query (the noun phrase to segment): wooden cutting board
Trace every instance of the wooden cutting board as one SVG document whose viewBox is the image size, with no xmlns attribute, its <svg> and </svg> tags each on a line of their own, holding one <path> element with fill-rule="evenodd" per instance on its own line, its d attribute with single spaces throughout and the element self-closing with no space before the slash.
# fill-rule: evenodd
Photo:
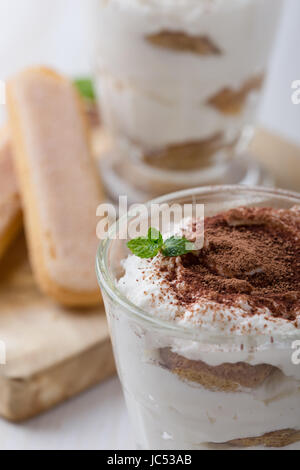
<svg viewBox="0 0 300 470">
<path fill-rule="evenodd" d="M 115 373 L 115 368 L 106 320 L 102 307 L 92 311 L 71 311 L 59 307 L 40 293 L 35 286 L 28 262 L 24 237 L 22 235 L 11 248 L 0 264 L 0 341 L 6 342 L 6 365 L 0 365 L 0 415 L 12 421 L 22 421 L 35 415 L 103 380 Z M 261 129 L 257 134 L 251 149 L 254 156 L 271 171 L 279 186 L 300 191 L 300 148 L 285 141 Z M 94 137 L 97 155 L 107 149 L 109 143 L 104 133 L 96 131 Z"/>
<path fill-rule="evenodd" d="M 10 249 L 0 265 L 0 339 L 6 346 L 6 365 L 0 365 L 0 415 L 12 421 L 21 421 L 31 417 L 105 379 L 114 373 L 115 369 L 105 316 L 103 308 L 91 311 L 71 311 L 59 307 L 39 292 L 35 286 L 27 258 L 25 241 L 23 234 Z"/>
</svg>

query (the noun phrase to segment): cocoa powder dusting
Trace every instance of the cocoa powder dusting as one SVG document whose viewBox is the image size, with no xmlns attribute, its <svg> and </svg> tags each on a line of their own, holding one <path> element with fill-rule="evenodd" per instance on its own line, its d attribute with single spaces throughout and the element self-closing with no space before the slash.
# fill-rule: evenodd
<svg viewBox="0 0 300 470">
<path fill-rule="evenodd" d="M 259 313 L 261 308 L 268 308 L 273 317 L 282 318 L 294 322 L 300 311 L 300 207 L 289 210 L 278 210 L 267 208 L 247 208 L 243 207 L 205 219 L 205 240 L 203 249 L 198 252 L 191 253 L 171 261 L 167 269 L 162 265 L 159 269 L 164 271 L 168 287 L 175 295 L 179 303 L 187 308 L 192 304 L 204 298 L 222 304 L 230 306 L 238 306 L 241 301 L 245 301 L 250 306 L 248 315 Z M 194 220 L 192 229 L 197 229 L 197 221 Z M 186 235 L 191 232 L 191 227 L 187 227 Z"/>
</svg>

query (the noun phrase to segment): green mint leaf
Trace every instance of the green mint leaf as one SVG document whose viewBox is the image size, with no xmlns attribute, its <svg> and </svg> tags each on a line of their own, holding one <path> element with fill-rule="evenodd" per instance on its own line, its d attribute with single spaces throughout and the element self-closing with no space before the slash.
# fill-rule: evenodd
<svg viewBox="0 0 300 470">
<path fill-rule="evenodd" d="M 82 97 L 87 100 L 94 102 L 96 101 L 96 95 L 94 89 L 93 81 L 91 79 L 87 78 L 82 78 L 74 80 L 74 84 Z"/>
<path fill-rule="evenodd" d="M 163 244 L 163 239 L 162 235 L 159 230 L 158 230 L 154 228 L 150 228 L 148 232 L 148 239 L 154 243 L 155 243 L 161 248 Z"/>
<path fill-rule="evenodd" d="M 160 251 L 166 257 L 175 257 L 180 256 L 195 250 L 194 244 L 190 242 L 184 237 L 173 236 L 164 242 L 163 237 L 159 230 L 151 227 L 148 231 L 148 237 L 140 237 L 132 240 L 127 243 L 128 248 L 130 249 L 133 254 L 141 258 L 154 258 Z"/>
<path fill-rule="evenodd" d="M 183 255 L 195 250 L 194 244 L 190 242 L 184 237 L 179 237 L 173 236 L 164 242 L 161 250 L 163 255 L 166 257 L 175 257 Z"/>
<path fill-rule="evenodd" d="M 154 242 L 148 238 L 143 237 L 139 237 L 128 242 L 127 245 L 133 254 L 141 258 L 146 258 L 144 259 L 153 258 L 159 253 L 161 247 L 157 244 L 159 243 Z"/>
</svg>

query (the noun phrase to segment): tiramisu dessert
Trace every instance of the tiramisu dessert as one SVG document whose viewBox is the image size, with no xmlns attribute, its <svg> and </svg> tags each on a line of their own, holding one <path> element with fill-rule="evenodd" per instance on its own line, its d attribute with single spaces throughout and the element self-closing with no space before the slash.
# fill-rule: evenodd
<svg viewBox="0 0 300 470">
<path fill-rule="evenodd" d="M 189 240 L 189 250 L 180 252 L 172 237 L 172 250 L 164 235 L 156 240 L 160 249 L 152 245 L 145 250 L 134 242 L 128 245 L 133 253 L 122 261 L 123 272 L 116 286 L 130 302 L 157 319 L 157 327 L 151 327 L 124 317 L 118 308 L 111 310 L 114 317 L 112 329 L 115 350 L 127 357 L 119 359 L 119 370 L 130 412 L 134 417 L 139 444 L 143 448 L 168 449 L 267 449 L 271 448 L 300 449 L 300 367 L 292 360 L 294 340 L 300 339 L 300 205 L 289 208 L 253 207 L 237 207 L 205 218 L 203 247 L 196 250 L 193 244 L 203 226 L 198 220 L 188 219 L 175 230 L 176 240 Z M 249 5 L 253 2 L 235 2 Z"/>
<path fill-rule="evenodd" d="M 115 142 L 123 155 L 138 157 L 155 167 L 181 171 L 208 167 L 212 161 L 216 164 L 231 157 L 245 126 L 252 123 L 257 101 L 263 82 L 279 16 L 281 0 L 101 0 L 98 27 L 97 81 L 103 119 L 111 133 L 115 136 Z"/>
</svg>

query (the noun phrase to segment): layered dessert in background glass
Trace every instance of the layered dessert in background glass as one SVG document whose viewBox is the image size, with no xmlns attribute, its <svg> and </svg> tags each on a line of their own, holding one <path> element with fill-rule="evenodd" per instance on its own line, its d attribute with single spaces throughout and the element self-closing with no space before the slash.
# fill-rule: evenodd
<svg viewBox="0 0 300 470">
<path fill-rule="evenodd" d="M 177 204 L 197 203 L 205 205 L 204 242 L 202 248 L 179 257 L 167 258 L 160 253 L 151 259 L 142 259 L 130 253 L 126 247 L 126 241 L 108 239 L 101 245 L 97 262 L 99 279 L 105 302 L 119 374 L 133 425 L 138 447 L 144 449 L 300 449 L 300 366 L 295 359 L 295 350 L 300 338 L 300 195 L 272 190 L 232 186 L 191 190 L 162 198 L 162 203 Z M 193 242 L 203 226 L 199 221 L 191 218 L 174 227 L 173 233 L 182 236 Z M 131 217 L 128 222 L 136 224 L 136 217 Z"/>
<path fill-rule="evenodd" d="M 247 148 L 256 111 L 264 80 L 281 10 L 281 0 L 99 0 L 97 14 L 97 55 L 96 80 L 103 120 L 113 138 L 115 152 L 106 161 L 106 175 L 113 174 L 107 184 L 110 188 L 118 178 L 125 181 L 147 198 L 173 190 L 204 184 L 249 182 L 256 183 L 260 176 L 249 171 L 244 161 L 231 161 Z"/>
</svg>

